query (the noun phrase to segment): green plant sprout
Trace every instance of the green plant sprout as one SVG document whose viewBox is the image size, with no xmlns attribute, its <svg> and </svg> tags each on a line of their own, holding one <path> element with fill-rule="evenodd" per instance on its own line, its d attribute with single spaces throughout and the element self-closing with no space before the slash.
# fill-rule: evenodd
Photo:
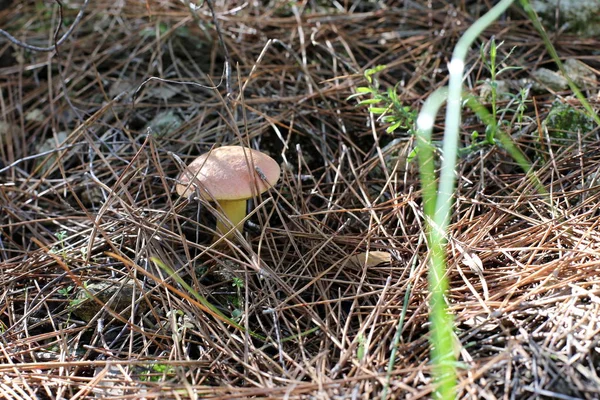
<svg viewBox="0 0 600 400">
<path fill-rule="evenodd" d="M 141 377 L 141 381 L 154 382 L 163 382 L 166 378 L 175 374 L 175 369 L 173 366 L 166 364 L 152 364 L 150 368 L 145 371 Z"/>
<path fill-rule="evenodd" d="M 67 308 L 69 312 L 71 312 L 85 302 L 93 299 L 91 293 L 88 288 L 88 282 L 84 280 L 83 285 L 83 291 L 85 295 L 85 297 L 75 298 L 70 300 Z M 65 289 L 70 289 L 65 293 L 69 294 L 71 286 L 68 286 L 70 287 Z"/>
<path fill-rule="evenodd" d="M 356 352 L 356 358 L 361 362 L 364 358 L 366 350 L 366 339 L 362 333 L 360 333 L 357 337 L 358 346 Z"/>
<path fill-rule="evenodd" d="M 498 50 L 502 45 L 503 41 L 497 44 L 495 38 L 493 37 L 486 45 L 482 44 L 480 50 L 482 60 L 483 64 L 490 74 L 490 78 L 487 82 L 490 88 L 490 103 L 493 121 L 498 121 L 498 87 L 499 83 L 498 78 L 503 72 L 518 69 L 522 69 L 521 67 L 509 66 L 503 67 L 499 69 L 499 66 L 505 63 L 511 55 L 514 50 L 514 46 L 501 62 L 497 60 Z M 486 128 L 485 143 L 491 145 L 496 144 L 495 136 L 498 125 L 502 125 L 501 121 L 500 123 L 488 125 Z"/>
<path fill-rule="evenodd" d="M 62 230 L 64 231 L 61 231 L 55 232 L 54 236 L 56 237 L 59 243 L 58 244 L 58 249 L 57 246 L 53 246 L 49 251 L 53 254 L 58 254 L 63 260 L 68 258 L 68 253 L 66 249 L 65 240 L 66 240 L 68 236 L 67 231 Z"/>
<path fill-rule="evenodd" d="M 473 132 L 470 145 L 460 148 L 458 154 L 462 156 L 470 154 L 485 146 L 493 146 L 498 144 L 497 130 L 511 125 L 502 118 L 508 113 L 517 116 L 518 125 L 522 123 L 528 95 L 528 88 L 522 88 L 518 95 L 503 92 L 504 96 L 513 97 L 509 105 L 516 104 L 516 108 L 499 109 L 498 104 L 499 93 L 498 86 L 498 77 L 507 71 L 522 68 L 508 65 L 504 66 L 514 50 L 514 47 L 502 60 L 498 60 L 498 50 L 504 42 L 497 43 L 493 37 L 486 45 L 482 44 L 480 49 L 482 61 L 485 68 L 490 73 L 490 78 L 479 83 L 486 83 L 490 89 L 489 99 L 491 111 L 491 118 L 480 118 L 486 124 L 485 135 L 480 135 L 478 131 Z M 397 93 L 397 86 L 383 90 L 376 75 L 385 69 L 386 65 L 379 65 L 364 72 L 364 77 L 367 82 L 367 86 L 356 87 L 356 93 L 348 97 L 348 99 L 367 95 L 371 97 L 359 101 L 357 105 L 362 106 L 367 105 L 369 112 L 381 116 L 377 119 L 389 125 L 386 129 L 386 133 L 392 133 L 399 129 L 401 129 L 410 135 L 415 135 L 417 112 L 408 106 L 402 104 Z M 469 94 L 470 98 L 469 104 L 478 114 L 482 113 L 481 106 L 476 104 L 477 100 Z M 418 153 L 419 149 L 415 147 L 408 156 L 408 162 L 411 162 Z"/>
<path fill-rule="evenodd" d="M 521 87 L 519 93 L 516 99 L 517 99 L 517 107 L 516 111 L 517 121 L 517 127 L 521 127 L 523 124 L 524 115 L 526 108 L 526 103 L 531 102 L 531 101 L 527 99 L 529 95 L 529 87 Z"/>
<path fill-rule="evenodd" d="M 449 84 L 447 89 L 438 89 L 427 99 L 417 119 L 417 144 L 420 149 L 418 154 L 423 194 L 425 221 L 427 229 L 427 240 L 430 253 L 429 288 L 430 292 L 431 350 L 432 373 L 435 385 L 433 398 L 445 399 L 454 399 L 456 395 L 457 376 L 456 372 L 457 358 L 454 349 L 453 317 L 447 310 L 445 295 L 448 287 L 448 280 L 446 276 L 446 255 L 447 233 L 453 201 L 455 182 L 455 168 L 457 161 L 463 90 L 463 77 L 467 52 L 475 39 L 512 4 L 513 0 L 501 0 L 470 27 L 464 33 L 455 47 L 449 67 Z M 447 100 L 446 119 L 443 146 L 443 155 L 439 186 L 436 183 L 431 144 L 431 135 L 436 114 L 445 100 Z"/>
<path fill-rule="evenodd" d="M 356 88 L 356 93 L 348 97 L 349 99 L 366 95 L 370 95 L 370 98 L 358 101 L 359 106 L 367 105 L 369 112 L 379 116 L 378 120 L 389 125 L 386 129 L 386 133 L 390 134 L 399 129 L 406 131 L 410 135 L 414 134 L 417 112 L 410 107 L 402 104 L 397 92 L 397 85 L 384 91 L 380 90 L 380 84 L 376 75 L 387 67 L 384 65 L 380 65 L 371 69 L 367 69 L 364 73 L 364 77 L 369 85 Z"/>
<path fill-rule="evenodd" d="M 232 286 L 237 289 L 238 295 L 239 297 L 240 293 L 240 290 L 244 287 L 244 283 L 242 279 L 238 277 L 234 277 L 232 280 Z"/>
<path fill-rule="evenodd" d="M 234 308 L 232 312 L 232 317 L 235 321 L 239 323 L 241 321 L 243 314 L 241 289 L 245 288 L 244 287 L 244 281 L 238 277 L 234 277 L 232 280 L 232 285 L 236 290 L 237 295 L 232 297 L 231 301 Z"/>
<path fill-rule="evenodd" d="M 57 293 L 65 297 L 68 297 L 72 291 L 74 287 L 71 285 L 69 285 L 69 286 L 58 289 Z"/>
</svg>

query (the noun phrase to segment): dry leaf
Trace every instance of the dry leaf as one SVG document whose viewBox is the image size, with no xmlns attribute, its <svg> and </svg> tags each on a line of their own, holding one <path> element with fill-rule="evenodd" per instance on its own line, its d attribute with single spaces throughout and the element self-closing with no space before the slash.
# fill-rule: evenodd
<svg viewBox="0 0 600 400">
<path fill-rule="evenodd" d="M 385 263 L 391 263 L 391 254 L 387 252 L 379 251 L 370 251 L 368 252 L 360 253 L 350 257 L 350 261 L 351 261 L 359 266 L 373 267 Z"/>
<path fill-rule="evenodd" d="M 489 300 L 489 296 L 488 287 L 483 273 L 484 269 L 483 264 L 479 256 L 473 252 L 468 251 L 464 250 L 461 244 L 455 243 L 455 247 L 463 256 L 462 260 L 463 264 L 469 267 L 473 272 L 477 274 L 480 279 L 485 300 Z"/>
<path fill-rule="evenodd" d="M 465 251 L 463 254 L 463 258 L 462 262 L 467 266 L 474 272 L 478 274 L 478 275 L 483 273 L 483 264 L 481 260 L 477 254 L 471 252 Z"/>
</svg>

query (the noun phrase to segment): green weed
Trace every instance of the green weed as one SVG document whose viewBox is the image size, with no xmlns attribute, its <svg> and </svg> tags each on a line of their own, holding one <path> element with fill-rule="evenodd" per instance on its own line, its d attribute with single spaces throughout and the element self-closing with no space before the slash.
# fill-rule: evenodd
<svg viewBox="0 0 600 400">
<path fill-rule="evenodd" d="M 365 96 L 370 97 L 358 102 L 360 106 L 368 106 L 368 110 L 375 115 L 379 116 L 377 120 L 388 125 L 386 129 L 386 133 L 390 134 L 400 129 L 410 135 L 414 134 L 417 112 L 409 106 L 403 104 L 398 95 L 397 86 L 383 90 L 380 88 L 380 84 L 377 78 L 377 74 L 385 69 L 386 65 L 381 65 L 365 71 L 364 76 L 368 86 L 356 87 L 356 93 L 348 97 L 348 99 Z"/>
</svg>

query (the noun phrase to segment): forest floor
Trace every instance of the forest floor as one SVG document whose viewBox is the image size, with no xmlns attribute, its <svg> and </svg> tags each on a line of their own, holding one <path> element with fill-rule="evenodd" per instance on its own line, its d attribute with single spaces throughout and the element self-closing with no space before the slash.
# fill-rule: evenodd
<svg viewBox="0 0 600 400">
<path fill-rule="evenodd" d="M 175 0 L 90 2 L 77 20 L 83 1 L 10 1 L 0 13 L 0 27 L 18 40 L 37 47 L 50 47 L 76 21 L 77 26 L 56 49 L 46 52 L 22 48 L 0 36 L 0 398 L 9 399 L 174 398 L 300 398 L 323 399 L 430 398 L 432 394 L 428 308 L 428 257 L 417 163 L 413 159 L 415 117 L 429 94 L 447 84 L 447 66 L 457 40 L 490 5 L 491 1 L 278 1 L 251 2 L 212 0 L 197 8 Z M 600 392 L 598 332 L 600 328 L 600 143 L 597 126 L 565 85 L 539 34 L 520 7 L 516 5 L 488 29 L 469 50 L 464 88 L 483 103 L 529 161 L 541 191 L 499 144 L 485 144 L 486 125 L 468 109 L 463 112 L 455 205 L 448 237 L 448 306 L 454 316 L 459 398 L 598 398 Z M 180 171 L 198 155 L 225 144 L 246 145 L 271 155 L 283 167 L 279 184 L 250 203 L 244 233 L 213 244 L 216 206 L 206 201 L 179 197 L 174 189 Z M 594 109 L 598 110 L 599 39 L 550 31 L 552 43 Z M 359 105 L 371 95 L 348 98 L 369 84 L 364 71 L 384 65 L 369 86 L 395 101 L 386 114 L 396 113 L 398 126 L 379 115 L 381 104 Z M 434 141 L 442 140 L 444 122 L 441 111 L 434 130 Z M 491 49 L 502 72 L 492 82 Z"/>
</svg>

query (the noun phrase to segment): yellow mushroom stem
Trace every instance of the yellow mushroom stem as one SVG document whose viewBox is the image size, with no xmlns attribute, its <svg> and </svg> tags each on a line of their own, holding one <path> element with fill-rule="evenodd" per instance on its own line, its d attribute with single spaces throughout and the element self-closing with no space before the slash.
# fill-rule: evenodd
<svg viewBox="0 0 600 400">
<path fill-rule="evenodd" d="M 243 232 L 243 225 L 241 223 L 247 215 L 246 212 L 247 199 L 240 199 L 238 200 L 219 200 L 219 204 L 225 216 L 231 223 L 231 225 L 225 223 L 221 218 L 217 218 L 217 224 L 216 228 L 217 234 L 213 240 L 214 242 L 231 230 L 231 226 L 232 224 L 238 231 Z M 228 238 L 233 236 L 233 230 L 231 235 L 227 235 Z"/>
</svg>

